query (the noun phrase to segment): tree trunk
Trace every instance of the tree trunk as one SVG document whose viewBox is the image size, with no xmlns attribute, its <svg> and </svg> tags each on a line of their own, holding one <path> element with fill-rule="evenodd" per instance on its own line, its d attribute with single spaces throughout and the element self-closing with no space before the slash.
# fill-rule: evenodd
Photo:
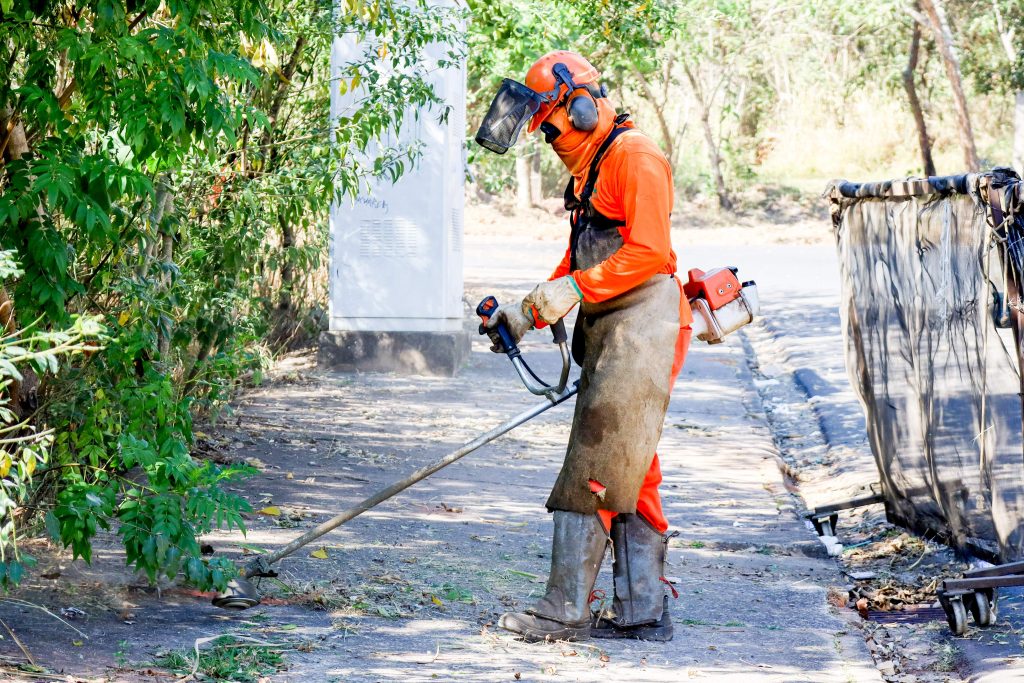
<svg viewBox="0 0 1024 683">
<path fill-rule="evenodd" d="M 733 211 L 733 205 L 726 187 L 722 170 L 722 162 L 718 147 L 714 139 L 708 111 L 702 106 L 701 120 L 704 132 L 708 153 L 716 188 L 720 208 L 725 211 Z"/>
<path fill-rule="evenodd" d="M 671 166 L 674 166 L 675 160 L 674 137 L 671 132 L 665 116 L 665 102 L 658 99 L 654 94 L 646 78 L 638 69 L 634 68 L 634 75 L 641 88 L 644 98 L 651 107 L 655 114 L 658 122 L 664 147 L 663 151 Z"/>
<path fill-rule="evenodd" d="M 921 34 L 920 26 L 914 21 L 913 31 L 907 66 L 903 72 L 903 84 L 907 94 L 910 107 L 914 117 L 917 129 L 925 176 L 936 176 L 936 171 L 932 155 L 931 140 L 928 134 L 926 122 L 916 90 L 915 79 L 919 53 Z"/>
<path fill-rule="evenodd" d="M 1013 164 L 1018 174 L 1024 176 L 1024 90 L 1017 90 L 1015 94 L 1015 127 L 1013 147 Z M 1015 31 L 1012 25 L 1004 19 L 1000 4 L 997 0 L 992 0 L 992 9 L 994 14 L 1001 43 L 1011 66 L 1016 65 L 1020 58 L 1015 40 Z"/>
<path fill-rule="evenodd" d="M 295 240 L 294 230 L 290 222 L 282 217 L 279 221 L 282 240 L 281 246 L 282 256 L 282 263 L 280 271 L 280 291 L 278 305 L 279 313 L 286 315 L 291 311 L 293 303 L 294 277 L 294 267 L 292 261 L 287 251 L 294 246 Z"/>
<path fill-rule="evenodd" d="M 1024 91 L 1019 91 L 1016 93 L 1015 108 L 1015 128 L 1013 154 L 1013 159 L 1014 167 L 1020 175 L 1024 176 Z"/>
<path fill-rule="evenodd" d="M 541 167 L 541 148 L 535 138 L 531 138 L 530 170 L 531 200 L 534 205 L 539 205 L 543 197 L 543 193 Z"/>
<path fill-rule="evenodd" d="M 714 138 L 713 130 L 710 122 L 711 102 L 706 100 L 704 90 L 689 65 L 684 64 L 684 71 L 691 86 L 698 106 L 710 164 L 720 208 L 725 211 L 733 211 L 733 204 L 727 190 L 722 169 L 722 161 L 719 148 Z"/>
<path fill-rule="evenodd" d="M 516 181 L 516 206 L 520 209 L 527 209 L 532 206 L 530 173 L 530 161 L 529 156 L 525 150 L 521 148 L 517 152 L 515 161 Z"/>
<path fill-rule="evenodd" d="M 977 153 L 966 97 L 964 92 L 960 64 L 941 0 L 919 0 L 930 22 L 937 46 L 943 59 L 953 95 L 959 135 L 967 170 L 973 172 L 980 170 L 980 163 Z"/>
<path fill-rule="evenodd" d="M 19 160 L 31 151 L 24 126 L 12 107 L 5 105 L 0 110 L 0 163 L 5 164 L 10 161 Z M 39 379 L 35 371 L 29 366 L 21 369 L 22 379 L 11 378 L 7 391 L 9 399 L 8 408 L 14 411 L 19 419 L 25 418 L 37 408 L 37 390 Z M 12 334 L 18 330 L 15 303 L 4 287 L 0 287 L 0 324 L 4 335 Z M 41 225 L 46 217 L 45 208 L 41 202 L 37 202 L 35 217 L 27 219 Z"/>
</svg>

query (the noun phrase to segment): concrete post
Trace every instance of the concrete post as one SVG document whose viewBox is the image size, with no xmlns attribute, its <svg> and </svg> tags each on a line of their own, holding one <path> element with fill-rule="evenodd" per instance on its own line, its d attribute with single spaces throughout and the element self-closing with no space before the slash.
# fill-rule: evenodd
<svg viewBox="0 0 1024 683">
<path fill-rule="evenodd" d="M 347 371 L 391 371 L 415 374 L 454 375 L 469 354 L 469 335 L 464 329 L 462 261 L 463 252 L 465 88 L 465 68 L 448 68 L 431 76 L 435 92 L 453 108 L 446 123 L 439 122 L 437 111 L 408 112 L 399 137 L 381 142 L 385 145 L 420 143 L 423 151 L 418 164 L 394 184 L 387 180 L 374 181 L 371 193 L 337 203 L 331 207 L 330 302 L 329 329 L 321 335 L 319 358 L 321 366 Z M 333 79 L 339 79 L 343 67 L 362 48 L 349 36 L 335 37 L 331 66 Z M 358 93 L 341 94 L 336 86 L 332 90 L 332 118 L 344 115 Z M 443 46 L 436 46 L 437 57 L 444 54 Z"/>
</svg>

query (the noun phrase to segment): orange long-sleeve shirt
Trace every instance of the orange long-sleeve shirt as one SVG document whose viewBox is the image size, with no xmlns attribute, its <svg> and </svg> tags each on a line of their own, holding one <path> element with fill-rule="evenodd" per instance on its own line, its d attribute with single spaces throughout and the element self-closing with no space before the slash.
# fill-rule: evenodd
<svg viewBox="0 0 1024 683">
<path fill-rule="evenodd" d="M 593 208 L 609 219 L 626 222 L 619 229 L 624 242 L 622 247 L 605 261 L 591 268 L 572 272 L 586 302 L 599 302 L 615 297 L 641 284 L 657 273 L 674 274 L 676 270 L 676 256 L 670 244 L 670 217 L 674 200 L 674 190 L 670 165 L 653 141 L 638 131 L 629 131 L 616 139 L 608 149 L 600 165 L 598 179 L 591 201 Z M 570 274 L 570 247 L 550 278 L 555 279 Z"/>
</svg>

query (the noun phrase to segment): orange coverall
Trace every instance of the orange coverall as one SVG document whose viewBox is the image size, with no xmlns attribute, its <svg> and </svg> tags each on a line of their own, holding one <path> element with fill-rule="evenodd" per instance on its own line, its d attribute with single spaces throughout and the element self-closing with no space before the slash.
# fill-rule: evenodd
<svg viewBox="0 0 1024 683">
<path fill-rule="evenodd" d="M 646 135 L 626 133 L 619 136 L 608 149 L 600 163 L 597 183 L 591 201 L 592 207 L 609 219 L 626 222 L 619 229 L 624 245 L 605 261 L 587 270 L 577 270 L 572 274 L 586 302 L 600 302 L 622 294 L 643 283 L 656 274 L 675 274 L 676 256 L 670 244 L 670 216 L 675 198 L 670 166 L 658 147 Z M 662 534 L 668 529 L 668 523 L 663 513 L 658 487 L 662 480 L 659 460 L 656 452 L 637 499 L 637 511 Z M 680 281 L 680 327 L 671 374 L 672 386 L 684 363 L 691 336 L 692 315 Z M 549 279 L 555 279 L 569 275 L 571 246 Z M 609 529 L 616 512 L 599 510 L 604 526 Z"/>
</svg>

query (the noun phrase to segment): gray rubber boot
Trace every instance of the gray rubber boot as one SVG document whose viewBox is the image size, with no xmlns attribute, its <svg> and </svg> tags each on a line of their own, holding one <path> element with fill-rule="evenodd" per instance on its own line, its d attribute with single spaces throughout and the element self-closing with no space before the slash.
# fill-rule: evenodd
<svg viewBox="0 0 1024 683">
<path fill-rule="evenodd" d="M 608 542 L 608 536 L 598 516 L 565 511 L 555 510 L 551 568 L 544 597 L 522 613 L 509 612 L 502 615 L 498 623 L 500 627 L 519 634 L 528 642 L 551 640 L 584 640 L 590 637 L 591 623 L 589 601 Z"/>
<path fill-rule="evenodd" d="M 668 641 L 672 639 L 673 629 L 662 579 L 669 536 L 662 534 L 638 514 L 619 514 L 613 520 L 611 534 L 613 549 L 613 575 L 614 597 L 611 613 L 596 613 L 591 635 L 596 638 L 629 638 L 656 641 Z"/>
</svg>

